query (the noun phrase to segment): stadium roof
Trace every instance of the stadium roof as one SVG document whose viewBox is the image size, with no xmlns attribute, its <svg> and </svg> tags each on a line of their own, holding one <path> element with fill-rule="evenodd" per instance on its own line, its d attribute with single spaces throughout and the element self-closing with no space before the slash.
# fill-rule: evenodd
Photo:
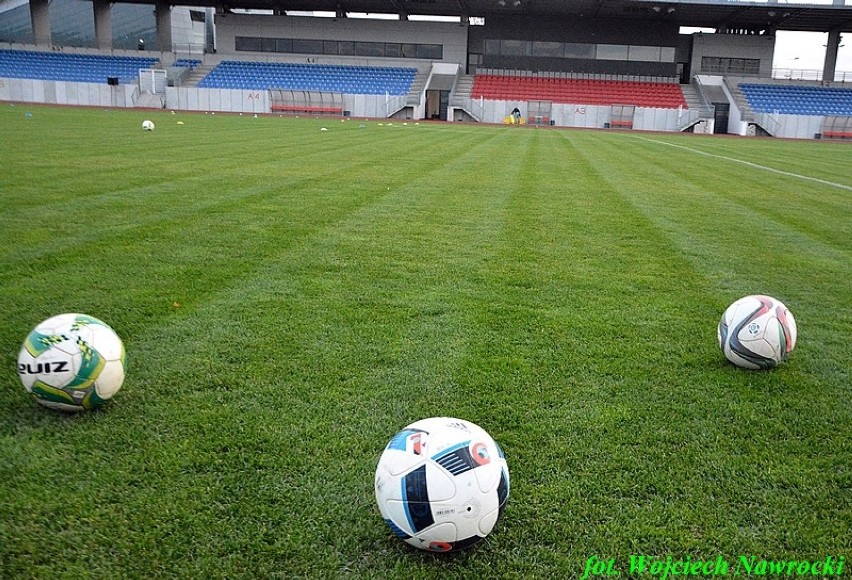
<svg viewBox="0 0 852 580">
<path fill-rule="evenodd" d="M 558 16 L 575 16 L 674 22 L 680 26 L 718 29 L 785 30 L 824 32 L 835 30 L 842 32 L 852 32 L 852 0 L 827 0 L 810 2 L 788 3 L 781 0 L 756 1 L 740 0 L 717 1 L 707 0 L 664 1 L 646 0 L 212 0 L 218 8 L 268 9 L 278 11 L 326 11 L 341 14 L 350 12 L 369 13 L 389 13 L 411 15 L 475 16 L 490 17 L 523 16 L 549 17 Z M 211 0 L 180 0 L 181 5 L 210 6 Z M 151 3 L 155 0 L 130 0 L 134 2 Z"/>
</svg>

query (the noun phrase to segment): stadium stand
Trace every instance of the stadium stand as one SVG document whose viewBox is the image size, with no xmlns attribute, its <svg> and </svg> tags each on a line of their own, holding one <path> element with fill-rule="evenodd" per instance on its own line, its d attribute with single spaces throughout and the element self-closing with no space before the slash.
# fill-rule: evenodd
<svg viewBox="0 0 852 580">
<path fill-rule="evenodd" d="M 198 88 L 213 88 L 254 90 L 285 89 L 300 91 L 330 92 L 349 94 L 376 94 L 405 95 L 409 92 L 416 73 L 416 68 L 279 63 L 240 61 L 223 61 L 198 83 Z"/>
<path fill-rule="evenodd" d="M 739 87 L 745 96 L 751 109 L 756 112 L 789 114 L 798 115 L 831 115 L 852 116 L 852 90 L 828 87 L 816 86 L 783 85 L 752 83 L 739 83 Z"/>
<path fill-rule="evenodd" d="M 107 78 L 117 78 L 119 83 L 131 83 L 138 80 L 138 70 L 152 67 L 158 62 L 158 58 L 117 56 L 21 50 L 0 50 L 0 77 L 102 83 L 107 82 Z"/>
<path fill-rule="evenodd" d="M 194 69 L 201 65 L 202 61 L 203 60 L 197 59 L 177 58 L 172 66 L 184 68 Z"/>
<path fill-rule="evenodd" d="M 618 81 L 599 79 L 579 79 L 541 76 L 524 76 L 479 74 L 474 77 L 472 97 L 496 100 L 524 101 L 535 100 L 547 100 L 558 103 L 594 105 L 613 105 L 620 104 L 654 108 L 687 108 L 687 104 L 679 85 L 671 82 Z"/>
</svg>

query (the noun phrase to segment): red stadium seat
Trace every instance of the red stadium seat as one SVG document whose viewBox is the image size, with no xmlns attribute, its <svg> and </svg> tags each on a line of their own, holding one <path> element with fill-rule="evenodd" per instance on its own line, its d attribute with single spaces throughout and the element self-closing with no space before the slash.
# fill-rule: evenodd
<svg viewBox="0 0 852 580">
<path fill-rule="evenodd" d="M 549 100 L 556 103 L 598 105 L 604 106 L 618 104 L 654 108 L 688 108 L 679 84 L 671 83 L 629 81 L 617 81 L 597 79 L 575 79 L 544 77 L 521 77 L 490 75 L 475 75 L 472 93 L 472 97 L 496 100 Z"/>
</svg>

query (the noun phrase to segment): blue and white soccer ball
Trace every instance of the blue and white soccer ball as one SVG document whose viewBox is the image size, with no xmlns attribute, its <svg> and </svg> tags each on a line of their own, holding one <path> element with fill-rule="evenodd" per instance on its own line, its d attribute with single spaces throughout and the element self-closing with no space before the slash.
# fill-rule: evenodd
<svg viewBox="0 0 852 580">
<path fill-rule="evenodd" d="M 751 295 L 742 298 L 731 304 L 723 314 L 718 326 L 717 336 L 720 348 L 730 362 L 740 367 L 748 369 L 768 369 L 785 362 L 795 346 L 797 335 L 797 326 L 792 314 L 783 303 L 771 297 L 763 295 Z"/>
<path fill-rule="evenodd" d="M 142 124 L 142 129 L 145 131 L 153 131 L 155 128 L 155 124 L 150 120 L 144 120 Z"/>
<path fill-rule="evenodd" d="M 18 356 L 18 374 L 26 390 L 33 395 L 40 404 L 53 409 L 74 412 L 96 408 L 114 396 L 124 382 L 126 357 L 123 343 L 113 329 L 99 319 L 79 313 L 68 313 L 52 317 L 38 324 L 26 337 Z"/>
<path fill-rule="evenodd" d="M 510 487 L 508 466 L 501 448 L 484 429 L 468 421 L 446 417 L 435 417 L 418 421 L 406 427 L 393 437 L 380 457 L 375 473 L 375 495 L 382 516 L 395 535 L 414 547 L 435 552 L 445 552 L 466 548 L 482 540 L 493 530 L 507 503 Z"/>
</svg>

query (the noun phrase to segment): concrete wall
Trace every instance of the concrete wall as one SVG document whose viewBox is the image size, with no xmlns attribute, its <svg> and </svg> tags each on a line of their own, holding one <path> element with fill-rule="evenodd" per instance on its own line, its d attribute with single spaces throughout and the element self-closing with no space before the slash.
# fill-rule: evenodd
<svg viewBox="0 0 852 580">
<path fill-rule="evenodd" d="M 233 59 L 243 56 L 254 61 L 258 55 L 277 59 L 296 58 L 303 62 L 310 56 L 312 62 L 324 62 L 321 55 L 299 55 L 271 53 L 236 52 L 235 47 L 235 36 L 378 42 L 434 44 L 443 45 L 443 61 L 465 64 L 467 56 L 467 27 L 454 23 L 405 21 L 387 21 L 341 18 L 337 19 L 288 16 L 233 14 L 216 14 L 217 53 Z M 365 63 L 365 57 L 334 56 L 328 61 L 337 64 L 345 64 L 349 61 L 372 66 L 412 66 L 412 61 L 383 58 L 371 58 Z"/>
<path fill-rule="evenodd" d="M 178 110 L 206 111 L 221 112 L 270 113 L 269 91 L 253 91 L 229 89 L 207 89 L 166 87 L 166 109 Z"/>
<path fill-rule="evenodd" d="M 822 124 L 825 117 L 821 116 L 814 116 L 792 115 L 783 114 L 778 116 L 781 126 L 775 137 L 787 138 L 806 139 L 813 139 L 817 133 L 820 133 L 822 129 Z"/>
<path fill-rule="evenodd" d="M 106 84 L 9 78 L 0 78 L 0 101 L 26 102 L 65 105 L 112 107 L 132 107 L 137 89 L 136 84 L 126 84 L 111 86 Z"/>
<path fill-rule="evenodd" d="M 703 74 L 720 74 L 720 71 L 705 71 L 701 69 L 702 57 L 741 58 L 760 59 L 759 78 L 771 78 L 775 41 L 775 36 L 761 35 L 716 34 L 697 33 L 693 35 L 692 56 L 690 67 L 692 75 Z"/>
<path fill-rule="evenodd" d="M 608 106 L 594 106 L 578 104 L 553 104 L 550 117 L 554 126 L 584 128 L 604 128 L 612 119 L 612 108 Z M 526 102 L 468 99 L 464 108 L 474 114 L 481 122 L 501 124 L 516 106 L 520 109 L 523 117 L 528 117 Z M 677 131 L 680 110 L 672 109 L 637 108 L 635 112 L 633 126 L 635 130 L 664 131 Z"/>
<path fill-rule="evenodd" d="M 208 89 L 189 87 L 167 87 L 166 92 L 166 109 L 178 110 L 208 111 L 219 112 L 272 113 L 269 91 L 255 91 L 228 89 Z M 380 95 L 357 95 L 343 94 L 344 109 L 353 117 L 386 118 L 400 110 L 404 105 L 404 97 L 387 97 Z"/>
<path fill-rule="evenodd" d="M 678 25 L 663 21 L 655 22 L 643 21 L 640 27 L 634 19 L 605 19 L 588 16 L 573 16 L 548 18 L 527 16 L 489 17 L 486 26 L 474 26 L 469 29 L 471 61 L 478 68 L 489 68 L 540 71 L 556 71 L 607 74 L 653 76 L 676 76 L 677 65 L 674 59 L 680 40 Z M 510 40 L 585 44 L 592 45 L 596 54 L 600 45 L 610 45 L 642 47 L 664 47 L 666 58 L 650 61 L 622 58 L 616 60 L 603 58 L 596 55 L 586 58 L 562 58 L 525 55 L 490 54 L 486 47 L 487 41 Z M 469 68 L 467 72 L 471 74 L 476 71 Z"/>
</svg>

